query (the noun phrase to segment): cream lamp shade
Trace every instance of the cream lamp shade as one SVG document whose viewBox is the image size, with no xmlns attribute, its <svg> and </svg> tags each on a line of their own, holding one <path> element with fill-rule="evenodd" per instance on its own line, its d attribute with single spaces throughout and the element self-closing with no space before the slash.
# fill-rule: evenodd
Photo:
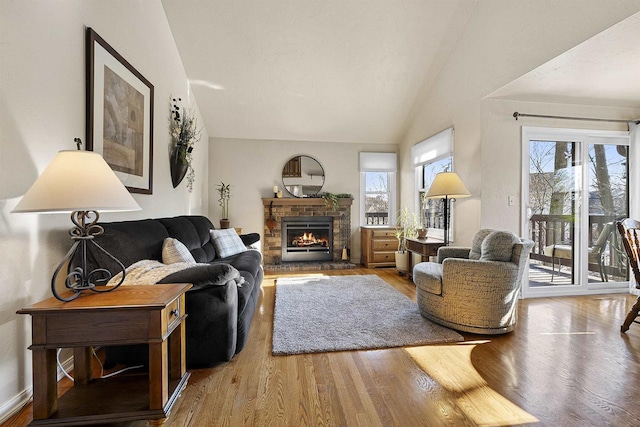
<svg viewBox="0 0 640 427">
<path fill-rule="evenodd" d="M 54 272 L 51 282 L 52 293 L 59 300 L 67 302 L 77 298 L 84 289 L 96 292 L 111 292 L 123 283 L 126 274 L 125 267 L 120 261 L 97 244 L 94 239 L 105 231 L 98 223 L 99 217 L 98 211 L 127 211 L 140 210 L 140 207 L 101 155 L 90 151 L 59 151 L 55 157 L 12 211 L 14 213 L 58 213 L 71 212 L 71 219 L 75 227 L 69 231 L 73 243 L 72 247 Z M 121 281 L 113 286 L 104 286 L 113 275 L 109 270 L 99 268 L 89 271 L 86 254 L 89 246 L 107 255 L 115 262 L 122 273 Z M 58 275 L 67 266 L 64 283 L 66 288 L 72 293 L 59 293 L 56 286 Z M 80 265 L 72 269 L 70 262 L 78 256 Z M 79 146 L 81 140 L 75 139 Z"/>
<path fill-rule="evenodd" d="M 459 177 L 455 172 L 443 172 L 437 174 L 426 195 L 427 198 L 445 198 L 443 197 L 454 198 L 469 197 L 470 193 Z"/>
<path fill-rule="evenodd" d="M 70 150 L 59 152 L 12 211 L 16 213 L 32 212 L 37 213 L 51 213 L 81 211 L 132 211 L 141 209 L 138 204 L 103 158 L 97 153 L 90 151 Z"/>
</svg>

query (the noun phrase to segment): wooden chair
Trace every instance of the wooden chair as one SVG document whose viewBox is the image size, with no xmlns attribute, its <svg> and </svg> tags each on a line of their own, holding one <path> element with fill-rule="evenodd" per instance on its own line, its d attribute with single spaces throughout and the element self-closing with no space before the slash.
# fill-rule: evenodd
<svg viewBox="0 0 640 427">
<path fill-rule="evenodd" d="M 640 289 L 640 272 L 639 268 L 640 250 L 640 221 L 628 218 L 621 221 L 616 222 L 617 228 L 622 238 L 624 248 L 628 256 L 628 260 L 636 283 L 636 288 Z M 640 311 L 640 297 L 639 297 L 627 315 L 624 322 L 621 327 L 621 333 L 627 332 L 632 322 L 639 323 L 636 319 L 639 315 Z"/>
</svg>

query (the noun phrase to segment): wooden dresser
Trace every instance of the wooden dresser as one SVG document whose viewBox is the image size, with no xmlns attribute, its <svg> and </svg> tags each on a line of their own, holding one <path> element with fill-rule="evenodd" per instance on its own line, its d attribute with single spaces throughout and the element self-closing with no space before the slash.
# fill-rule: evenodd
<svg viewBox="0 0 640 427">
<path fill-rule="evenodd" d="M 395 253 L 398 248 L 398 240 L 394 235 L 394 231 L 398 227 L 380 226 L 361 226 L 361 262 L 365 268 L 386 267 L 391 267 L 395 266 Z"/>
</svg>

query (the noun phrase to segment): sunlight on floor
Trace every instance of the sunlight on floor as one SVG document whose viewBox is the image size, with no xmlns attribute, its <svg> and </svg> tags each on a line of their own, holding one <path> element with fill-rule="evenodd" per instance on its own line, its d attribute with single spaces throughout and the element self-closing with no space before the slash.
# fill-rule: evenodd
<svg viewBox="0 0 640 427">
<path fill-rule="evenodd" d="M 435 380 L 443 387 L 458 396 L 456 400 L 458 409 L 462 411 L 479 426 L 493 426 L 514 425 L 539 422 L 539 420 L 516 405 L 489 387 L 487 383 L 475 369 L 471 361 L 471 354 L 475 347 L 490 341 L 472 341 L 451 345 L 436 345 L 408 348 L 404 349 L 413 359 L 423 371 Z"/>
<path fill-rule="evenodd" d="M 556 332 L 540 333 L 540 335 L 594 335 L 597 333 L 593 331 L 584 331 L 582 332 Z"/>
<path fill-rule="evenodd" d="M 277 276 L 270 280 L 265 280 L 262 286 L 265 287 L 274 286 L 277 281 L 279 285 L 290 285 L 303 284 L 315 282 L 319 281 L 321 279 L 329 277 L 321 273 L 311 274 L 306 273 L 302 274 L 288 274 L 285 276 Z"/>
</svg>

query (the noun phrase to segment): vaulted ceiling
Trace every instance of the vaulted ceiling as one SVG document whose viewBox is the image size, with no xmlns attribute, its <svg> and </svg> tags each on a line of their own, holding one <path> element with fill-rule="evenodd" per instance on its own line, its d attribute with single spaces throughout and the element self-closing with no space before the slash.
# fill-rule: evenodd
<svg viewBox="0 0 640 427">
<path fill-rule="evenodd" d="M 416 107 L 422 100 L 473 9 L 476 0 L 389 1 L 385 0 L 352 1 L 338 0 L 206 1 L 162 0 L 167 17 L 210 137 L 369 143 L 397 143 Z"/>
<path fill-rule="evenodd" d="M 640 43 L 635 42 L 640 40 L 640 12 L 639 12 L 587 40 L 492 93 L 490 97 L 540 102 L 547 102 L 640 108 Z"/>
<path fill-rule="evenodd" d="M 357 143 L 399 143 L 477 4 L 477 0 L 366 0 L 280 0 L 260 1 L 238 0 L 161 0 L 210 137 Z M 631 107 L 640 106 L 640 26 L 639 12 L 493 92 L 490 97 L 535 101 Z"/>
</svg>

